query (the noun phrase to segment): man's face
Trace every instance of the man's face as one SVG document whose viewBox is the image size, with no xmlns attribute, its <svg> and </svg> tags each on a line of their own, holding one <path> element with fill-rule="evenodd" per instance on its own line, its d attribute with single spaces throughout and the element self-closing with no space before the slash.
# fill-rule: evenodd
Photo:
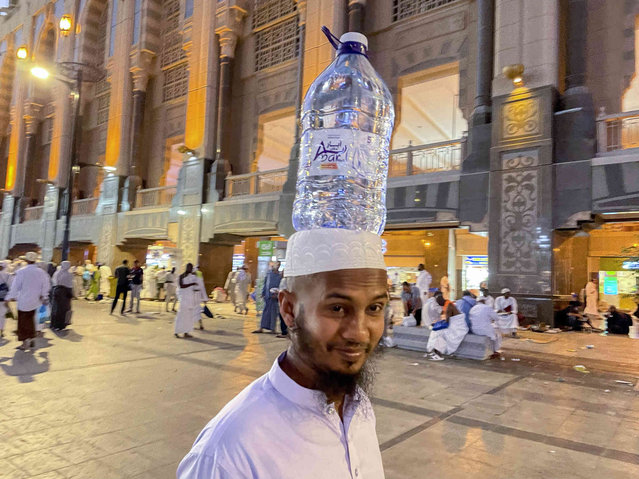
<svg viewBox="0 0 639 479">
<path fill-rule="evenodd" d="M 424 266 L 420 264 L 418 267 L 418 271 L 422 271 L 424 270 Z"/>
<path fill-rule="evenodd" d="M 406 292 L 410 292 L 410 286 L 408 285 L 402 285 L 403 291 Z"/>
<path fill-rule="evenodd" d="M 357 375 L 377 346 L 384 331 L 384 309 L 388 299 L 385 271 L 374 269 L 355 269 L 322 273 L 295 279 L 294 292 L 282 291 L 279 297 L 280 305 L 284 319 L 292 330 L 291 338 L 295 351 L 304 362 L 318 372 L 346 375 Z"/>
<path fill-rule="evenodd" d="M 505 292 L 504 295 L 504 296 L 507 300 L 510 296 L 510 292 Z"/>
<path fill-rule="evenodd" d="M 138 262 L 140 261 L 135 261 L 134 264 L 135 267 L 138 268 L 140 263 Z"/>
<path fill-rule="evenodd" d="M 445 299 L 444 299 L 443 295 L 440 294 L 435 297 L 435 299 L 438 305 L 443 307 L 445 303 Z"/>
</svg>

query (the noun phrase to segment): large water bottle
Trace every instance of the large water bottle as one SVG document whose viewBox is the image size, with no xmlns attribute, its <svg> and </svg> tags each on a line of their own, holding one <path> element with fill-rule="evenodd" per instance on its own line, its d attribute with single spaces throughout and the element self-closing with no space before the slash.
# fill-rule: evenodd
<svg viewBox="0 0 639 479">
<path fill-rule="evenodd" d="M 304 99 L 301 116 L 302 129 L 300 158 L 293 214 L 293 225 L 297 231 L 319 228 L 342 228 L 382 233 L 386 219 L 385 201 L 390 137 L 393 129 L 394 112 L 391 94 L 383 81 L 371 65 L 367 56 L 368 39 L 360 33 L 350 32 L 341 36 L 338 43 L 325 28 L 330 41 L 338 50 L 337 58 L 313 81 Z"/>
</svg>

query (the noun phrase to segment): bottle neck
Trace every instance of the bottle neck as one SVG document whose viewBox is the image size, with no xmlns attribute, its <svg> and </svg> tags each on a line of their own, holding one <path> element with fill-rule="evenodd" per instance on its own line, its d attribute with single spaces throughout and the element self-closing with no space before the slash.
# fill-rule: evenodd
<svg viewBox="0 0 639 479">
<path fill-rule="evenodd" d="M 359 42 L 344 42 L 339 44 L 338 55 L 347 54 L 359 54 L 364 56 L 368 58 L 367 53 L 367 49 L 365 45 Z"/>
</svg>

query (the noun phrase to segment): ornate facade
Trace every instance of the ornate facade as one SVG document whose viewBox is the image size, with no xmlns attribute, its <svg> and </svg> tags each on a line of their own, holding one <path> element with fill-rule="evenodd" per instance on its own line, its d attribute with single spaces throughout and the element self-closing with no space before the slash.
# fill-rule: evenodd
<svg viewBox="0 0 639 479">
<path fill-rule="evenodd" d="M 388 229 L 463 228 L 488 234 L 491 288 L 511 287 L 531 316 L 547 317 L 557 290 L 554 284 L 553 235 L 560 230 L 574 230 L 606 213 L 621 213 L 639 210 L 639 186 L 622 178 L 637 175 L 639 156 L 632 152 L 635 114 L 621 114 L 623 98 L 633 99 L 635 18 L 639 13 L 639 2 L 570 1 L 474 0 L 36 0 L 21 2 L 0 19 L 0 183 L 4 188 L 0 225 L 0 258 L 38 247 L 46 261 L 57 256 L 63 238 L 64 200 L 69 177 L 74 200 L 71 221 L 71 248 L 93 247 L 98 261 L 110 263 L 142 252 L 155 241 L 174 242 L 184 260 L 208 265 L 210 282 L 217 285 L 230 266 L 233 245 L 247 237 L 288 235 L 297 163 L 297 116 L 302 95 L 319 72 L 332 62 L 334 51 L 320 30 L 324 24 L 337 34 L 353 29 L 368 35 L 371 62 L 386 81 L 395 99 L 397 122 L 393 138 L 388 197 Z M 99 73 L 81 83 L 78 129 L 74 132 L 73 96 L 64 66 L 74 63 Z M 522 64 L 524 82 L 516 84 L 501 71 Z M 33 66 L 43 66 L 52 72 L 46 81 L 30 75 Z M 78 151 L 76 173 L 69 174 L 73 138 Z M 70 15 L 71 32 L 59 31 L 61 16 Z M 609 187 L 616 174 L 621 178 L 619 190 Z M 26 48 L 26 59 L 16 59 L 19 48 Z M 220 264 L 206 263 L 213 253 Z"/>
</svg>

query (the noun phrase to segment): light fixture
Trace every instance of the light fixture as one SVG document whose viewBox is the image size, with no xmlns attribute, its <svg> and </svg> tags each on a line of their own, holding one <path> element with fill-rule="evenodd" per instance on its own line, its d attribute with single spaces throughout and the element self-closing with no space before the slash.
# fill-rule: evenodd
<svg viewBox="0 0 639 479">
<path fill-rule="evenodd" d="M 177 211 L 177 214 L 180 215 L 185 215 L 187 214 L 185 210 L 180 209 L 180 210 Z"/>
<path fill-rule="evenodd" d="M 17 49 L 16 53 L 16 57 L 20 60 L 26 60 L 28 56 L 28 50 L 26 46 L 22 45 Z"/>
<path fill-rule="evenodd" d="M 31 68 L 31 74 L 36 77 L 40 79 L 46 79 L 49 77 L 49 73 L 45 68 L 36 66 L 36 67 Z"/>
<path fill-rule="evenodd" d="M 70 33 L 72 25 L 71 15 L 66 14 L 61 17 L 59 24 L 60 31 L 62 35 L 66 36 Z"/>
<path fill-rule="evenodd" d="M 504 76 L 512 81 L 514 86 L 519 87 L 523 85 L 524 81 L 523 82 L 524 65 L 520 64 L 514 64 L 506 66 L 501 70 Z"/>
</svg>

